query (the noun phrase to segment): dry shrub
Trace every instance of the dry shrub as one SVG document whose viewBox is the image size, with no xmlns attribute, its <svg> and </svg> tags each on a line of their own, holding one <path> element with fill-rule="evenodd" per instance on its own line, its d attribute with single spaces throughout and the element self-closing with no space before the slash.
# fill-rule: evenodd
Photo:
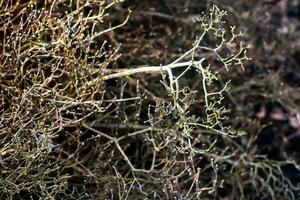
<svg viewBox="0 0 300 200">
<path fill-rule="evenodd" d="M 109 25 L 105 21 L 105 16 L 111 8 L 119 2 L 91 1 L 87 2 L 77 1 L 6 1 L 1 3 L 1 77 L 0 82 L 1 104 L 1 179 L 1 199 L 22 199 L 37 198 L 46 199 L 67 197 L 72 198 L 87 198 L 95 192 L 85 192 L 86 188 L 92 188 L 88 185 L 96 184 L 96 180 L 83 165 L 84 159 L 81 155 L 85 151 L 84 155 L 93 150 L 92 146 L 86 148 L 79 137 L 83 132 L 80 128 L 81 121 L 95 118 L 106 111 L 111 101 L 103 99 L 105 91 L 101 78 L 105 68 L 118 57 L 117 48 L 109 45 L 101 36 L 107 32 L 124 24 Z M 82 180 L 89 182 L 81 185 L 76 182 Z M 93 190 L 98 190 L 96 186 Z"/>
<path fill-rule="evenodd" d="M 118 39 L 116 35 L 129 19 L 130 11 L 124 8 L 120 1 L 71 1 L 8 1 L 1 3 L 1 70 L 0 89 L 1 110 L 0 137 L 1 175 L 0 190 L 2 199 L 184 199 L 209 199 L 219 196 L 219 190 L 226 184 L 234 187 L 232 179 L 243 179 L 232 192 L 237 195 L 244 195 L 243 185 L 252 184 L 243 181 L 248 178 L 263 187 L 259 192 L 269 191 L 265 196 L 275 196 L 272 188 L 256 173 L 277 173 L 272 163 L 262 164 L 258 162 L 259 158 L 248 157 L 236 137 L 245 133 L 235 131 L 229 126 L 225 115 L 228 111 L 223 103 L 224 94 L 228 89 L 229 81 L 222 85 L 219 79 L 218 72 L 243 63 L 247 58 L 247 48 L 240 39 L 241 34 L 224 20 L 226 13 L 215 6 L 196 23 L 199 27 L 195 41 L 190 49 L 182 52 L 180 56 L 172 55 L 174 61 L 169 64 L 160 66 L 152 66 L 151 58 L 156 52 L 146 55 L 144 61 L 148 66 L 121 69 L 118 65 Z M 285 186 L 276 177 L 268 176 L 279 187 Z M 291 195 L 288 181 L 284 195 Z M 147 86 L 156 88 L 154 92 L 147 90 Z M 129 64 L 141 59 L 134 57 Z"/>
</svg>

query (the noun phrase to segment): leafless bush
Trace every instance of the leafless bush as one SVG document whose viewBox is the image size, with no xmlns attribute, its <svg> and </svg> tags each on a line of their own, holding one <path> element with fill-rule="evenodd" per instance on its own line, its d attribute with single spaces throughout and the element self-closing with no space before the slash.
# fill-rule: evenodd
<svg viewBox="0 0 300 200">
<path fill-rule="evenodd" d="M 0 133 L 1 139 L 0 154 L 2 175 L 0 185 L 2 199 L 59 199 L 63 198 L 78 199 L 183 199 L 212 198 L 218 189 L 222 187 L 225 175 L 240 173 L 239 169 L 259 170 L 274 169 L 258 165 L 243 154 L 234 138 L 244 134 L 244 131 L 235 131 L 226 124 L 226 108 L 223 104 L 224 94 L 228 89 L 229 81 L 220 87 L 216 67 L 220 66 L 228 70 L 233 66 L 243 66 L 243 62 L 247 60 L 247 47 L 240 39 L 241 33 L 225 22 L 226 12 L 213 5 L 207 15 L 200 17 L 197 23 L 201 28 L 201 32 L 192 47 L 168 65 L 156 66 L 131 67 L 124 69 L 114 67 L 119 56 L 117 46 L 113 47 L 105 40 L 112 31 L 125 25 L 132 11 L 123 12 L 119 7 L 121 1 L 78 1 L 70 1 L 20 2 L 8 1 L 1 4 L 1 71 L 0 88 L 1 114 Z M 155 94 L 148 92 L 140 83 L 148 76 L 161 81 L 153 85 L 160 91 Z M 116 23 L 108 17 L 122 16 L 123 21 Z M 195 88 L 189 87 L 190 82 L 200 83 Z M 191 72 L 195 74 L 192 80 L 186 77 Z M 272 189 L 259 180 L 268 189 L 272 195 Z M 208 45 L 203 40 L 210 41 Z"/>
<path fill-rule="evenodd" d="M 105 18 L 109 9 L 119 2 L 92 1 L 86 2 L 78 1 L 69 3 L 68 1 L 47 1 L 41 6 L 39 2 L 31 1 L 26 2 L 16 1 L 1 1 L 1 78 L 0 82 L 1 100 L 1 175 L 1 199 L 30 198 L 52 198 L 61 196 L 74 197 L 86 195 L 83 189 L 76 189 L 75 183 L 70 189 L 69 183 L 71 178 L 76 176 L 77 172 L 72 173 L 68 172 L 67 168 L 73 169 L 78 168 L 78 176 L 83 172 L 79 168 L 83 167 L 82 161 L 74 157 L 83 146 L 76 137 L 76 131 L 69 132 L 72 127 L 77 127 L 77 134 L 80 134 L 79 126 L 82 121 L 104 113 L 112 100 L 103 100 L 105 91 L 101 78 L 105 68 L 118 57 L 117 48 L 110 47 L 101 36 L 110 31 L 123 25 L 126 21 L 126 17 L 123 23 L 105 27 Z M 63 144 L 55 143 L 54 139 L 64 134 L 66 138 Z M 65 143 L 73 145 L 75 151 L 69 152 L 63 147 Z M 93 83 L 86 85 L 93 79 Z"/>
</svg>

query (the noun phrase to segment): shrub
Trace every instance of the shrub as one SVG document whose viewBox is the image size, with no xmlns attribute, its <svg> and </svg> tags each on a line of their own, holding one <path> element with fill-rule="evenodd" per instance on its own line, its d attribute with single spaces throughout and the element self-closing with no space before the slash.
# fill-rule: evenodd
<svg viewBox="0 0 300 200">
<path fill-rule="evenodd" d="M 84 165 L 83 157 L 78 158 L 79 154 L 85 156 L 89 150 L 94 150 L 97 138 L 91 146 L 87 140 L 85 146 L 79 137 L 84 131 L 80 129 L 82 121 L 94 118 L 98 115 L 105 113 L 113 100 L 103 100 L 105 91 L 101 78 L 105 68 L 118 57 L 117 48 L 110 47 L 102 37 L 103 34 L 121 26 L 126 23 L 126 17 L 123 23 L 111 26 L 105 22 L 105 17 L 109 11 L 118 1 L 107 3 L 95 0 L 85 4 L 80 1 L 46 1 L 42 4 L 34 1 L 9 1 L 1 2 L 1 76 L 0 83 L 1 105 L 1 121 L 0 125 L 1 141 L 1 199 L 24 199 L 35 198 L 46 199 L 67 197 L 72 198 L 85 198 L 94 193 L 85 189 L 96 183 L 97 177 L 91 177 L 91 173 Z M 89 178 L 88 184 L 78 184 L 81 180 L 86 182 Z M 87 84 L 92 79 L 93 83 Z"/>
<path fill-rule="evenodd" d="M 0 91 L 1 111 L 0 133 L 1 137 L 1 178 L 0 187 L 2 199 L 135 199 L 183 199 L 212 198 L 223 185 L 225 179 L 232 174 L 254 174 L 253 179 L 264 187 L 274 197 L 273 190 L 262 180 L 257 171 L 276 173 L 281 170 L 248 159 L 234 138 L 246 133 L 242 131 L 234 131 L 226 122 L 226 108 L 223 103 L 224 93 L 228 90 L 229 82 L 222 85 L 218 78 L 218 69 L 228 69 L 233 66 L 243 66 L 248 48 L 241 40 L 241 33 L 224 21 L 226 12 L 213 5 L 207 15 L 200 17 L 197 23 L 202 29 L 193 46 L 170 64 L 158 66 L 115 68 L 119 56 L 118 47 L 107 43 L 107 38 L 113 37 L 111 32 L 125 25 L 129 18 L 131 11 L 124 13 L 120 6 L 120 1 L 107 1 L 93 0 L 88 2 L 64 1 L 40 2 L 7 1 L 1 5 L 1 30 L 2 42 Z M 147 76 L 161 82 L 152 85 L 158 88 L 156 94 L 146 90 L 140 82 L 145 81 Z M 283 190 L 288 196 L 290 183 L 285 185 L 272 176 L 268 176 L 274 183 L 287 188 Z M 118 22 L 116 16 L 123 16 L 124 21 Z M 239 191 L 242 197 L 244 190 L 240 187 Z"/>
</svg>

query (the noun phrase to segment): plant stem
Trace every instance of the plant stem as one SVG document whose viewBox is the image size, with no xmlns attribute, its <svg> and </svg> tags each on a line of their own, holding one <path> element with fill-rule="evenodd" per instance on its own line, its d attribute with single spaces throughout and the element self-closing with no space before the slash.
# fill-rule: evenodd
<svg viewBox="0 0 300 200">
<path fill-rule="evenodd" d="M 103 80 L 109 80 L 114 78 L 118 78 L 133 75 L 139 73 L 148 73 L 159 72 L 163 72 L 171 69 L 188 66 L 195 64 L 200 64 L 202 63 L 204 59 L 199 60 L 201 61 L 191 61 L 178 63 L 166 65 L 164 66 L 151 66 L 143 67 L 132 69 L 125 70 L 121 72 L 119 72 L 112 74 L 106 75 L 101 78 Z"/>
</svg>

